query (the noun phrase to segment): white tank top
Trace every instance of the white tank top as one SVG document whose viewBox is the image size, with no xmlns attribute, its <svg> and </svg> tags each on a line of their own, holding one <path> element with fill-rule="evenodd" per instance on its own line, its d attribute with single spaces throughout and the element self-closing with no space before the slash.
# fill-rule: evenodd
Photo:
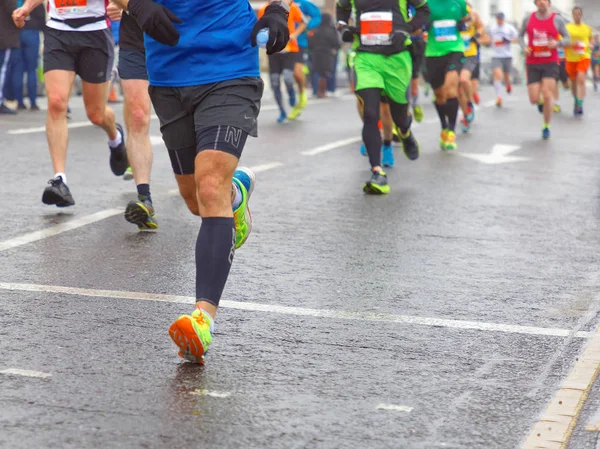
<svg viewBox="0 0 600 449">
<path fill-rule="evenodd" d="M 103 20 L 82 26 L 78 28 L 73 28 L 66 24 L 53 19 L 65 20 L 66 19 L 76 19 L 98 17 L 105 17 L 108 0 L 48 0 L 48 10 L 50 19 L 47 23 L 48 27 L 55 29 L 67 31 L 91 31 L 100 30 L 108 28 L 108 24 L 107 20 Z"/>
</svg>

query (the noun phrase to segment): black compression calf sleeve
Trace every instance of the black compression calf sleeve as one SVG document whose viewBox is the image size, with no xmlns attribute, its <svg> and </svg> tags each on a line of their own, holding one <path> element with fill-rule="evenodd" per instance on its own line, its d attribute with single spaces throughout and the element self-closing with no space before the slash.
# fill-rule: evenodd
<svg viewBox="0 0 600 449">
<path fill-rule="evenodd" d="M 457 98 L 452 98 L 447 100 L 445 107 L 445 112 L 448 119 L 448 129 L 453 132 L 455 131 L 456 127 L 457 120 L 459 108 L 459 103 Z"/>
<path fill-rule="evenodd" d="M 441 123 L 442 129 L 448 129 L 448 125 L 446 115 L 446 104 L 439 105 L 436 101 L 434 104 L 438 113 Z"/>
<path fill-rule="evenodd" d="M 408 104 L 401 104 L 390 101 L 390 109 L 393 120 L 395 124 L 400 130 L 400 131 L 404 136 L 409 131 L 412 121 L 412 117 L 409 113 L 409 108 Z"/>
<path fill-rule="evenodd" d="M 217 307 L 227 280 L 234 254 L 236 237 L 234 219 L 221 217 L 203 218 L 196 245 L 196 301 L 207 301 Z"/>
<path fill-rule="evenodd" d="M 364 123 L 362 137 L 367 150 L 371 167 L 381 166 L 381 152 L 382 140 L 380 131 L 378 125 L 380 110 L 380 104 L 381 98 L 380 89 L 363 89 L 357 92 L 357 94 L 363 106 L 363 121 Z"/>
</svg>

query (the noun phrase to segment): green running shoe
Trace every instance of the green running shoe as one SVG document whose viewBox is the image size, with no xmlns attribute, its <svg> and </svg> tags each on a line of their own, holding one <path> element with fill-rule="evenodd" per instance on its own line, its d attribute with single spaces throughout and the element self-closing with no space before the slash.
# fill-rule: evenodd
<svg viewBox="0 0 600 449">
<path fill-rule="evenodd" d="M 390 191 L 390 187 L 387 181 L 386 173 L 382 170 L 372 171 L 372 175 L 370 180 L 363 185 L 363 191 L 368 194 L 380 195 L 384 194 L 388 194 Z"/>
<path fill-rule="evenodd" d="M 151 200 L 147 197 L 143 195 L 139 195 L 137 201 L 131 201 L 127 206 L 125 212 L 125 219 L 129 222 L 137 225 L 139 230 L 157 229 L 158 225 L 155 216 L 155 212 Z"/>
<path fill-rule="evenodd" d="M 132 170 L 130 166 L 128 166 L 123 176 L 123 179 L 126 181 L 133 180 L 134 178 Z"/>
<path fill-rule="evenodd" d="M 421 105 L 415 105 L 413 108 L 413 113 L 415 120 L 419 123 L 421 123 L 422 122 L 424 117 L 424 113 Z"/>
<path fill-rule="evenodd" d="M 182 315 L 176 321 L 172 323 L 169 329 L 169 335 L 174 342 L 179 348 L 179 356 L 195 363 L 204 364 L 204 356 L 207 352 L 212 340 L 212 319 L 208 313 L 202 310 L 196 308 L 191 315 Z"/>
<path fill-rule="evenodd" d="M 239 205 L 233 212 L 236 231 L 236 249 L 240 247 L 244 244 L 252 230 L 252 218 L 248 203 L 256 182 L 256 175 L 249 168 L 243 167 L 239 167 L 234 174 L 233 181 L 239 189 L 242 195 L 242 201 Z"/>
</svg>

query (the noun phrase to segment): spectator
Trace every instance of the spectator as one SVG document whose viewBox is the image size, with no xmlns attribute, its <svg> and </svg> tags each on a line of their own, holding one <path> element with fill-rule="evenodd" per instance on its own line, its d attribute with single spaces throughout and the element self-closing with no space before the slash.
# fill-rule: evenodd
<svg viewBox="0 0 600 449">
<path fill-rule="evenodd" d="M 20 44 L 19 35 L 19 30 L 14 24 L 12 17 L 12 12 L 17 8 L 17 0 L 1 0 L 0 3 L 0 114 L 15 114 L 15 111 L 7 107 L 4 103 L 4 89 L 7 76 L 9 62 L 11 58 L 11 50 L 19 48 Z"/>
<path fill-rule="evenodd" d="M 46 13 L 43 5 L 40 5 L 31 12 L 29 20 L 25 21 L 25 27 L 21 30 L 20 39 L 21 48 L 13 52 L 11 68 L 12 80 L 12 88 L 19 110 L 26 110 L 27 108 L 24 102 L 24 81 L 25 73 L 27 76 L 27 91 L 31 110 L 35 111 L 39 110 L 36 101 L 38 89 L 38 78 L 37 73 L 39 57 L 40 43 L 40 34 L 45 25 L 46 19 Z M 22 0 L 18 1 L 22 4 Z"/>
<path fill-rule="evenodd" d="M 330 14 L 323 14 L 321 24 L 316 29 L 309 33 L 309 47 L 311 51 L 313 66 L 313 70 L 318 74 L 319 78 L 317 95 L 320 99 L 326 97 L 327 78 L 333 76 L 334 64 L 337 53 L 340 47 L 340 40 L 331 16 Z"/>
</svg>

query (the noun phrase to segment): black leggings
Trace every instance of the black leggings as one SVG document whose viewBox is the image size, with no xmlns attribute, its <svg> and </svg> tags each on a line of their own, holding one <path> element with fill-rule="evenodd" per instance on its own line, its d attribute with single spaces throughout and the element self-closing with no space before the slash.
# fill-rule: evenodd
<svg viewBox="0 0 600 449">
<path fill-rule="evenodd" d="M 381 89 L 375 88 L 369 88 L 356 91 L 356 95 L 363 109 L 363 127 L 362 138 L 367 150 L 371 167 L 381 166 L 381 152 L 382 140 L 378 125 L 380 117 Z M 408 104 L 403 104 L 397 103 L 388 98 L 392 118 L 395 124 L 400 130 L 402 134 L 406 134 L 410 129 L 412 118 L 409 112 Z"/>
</svg>

